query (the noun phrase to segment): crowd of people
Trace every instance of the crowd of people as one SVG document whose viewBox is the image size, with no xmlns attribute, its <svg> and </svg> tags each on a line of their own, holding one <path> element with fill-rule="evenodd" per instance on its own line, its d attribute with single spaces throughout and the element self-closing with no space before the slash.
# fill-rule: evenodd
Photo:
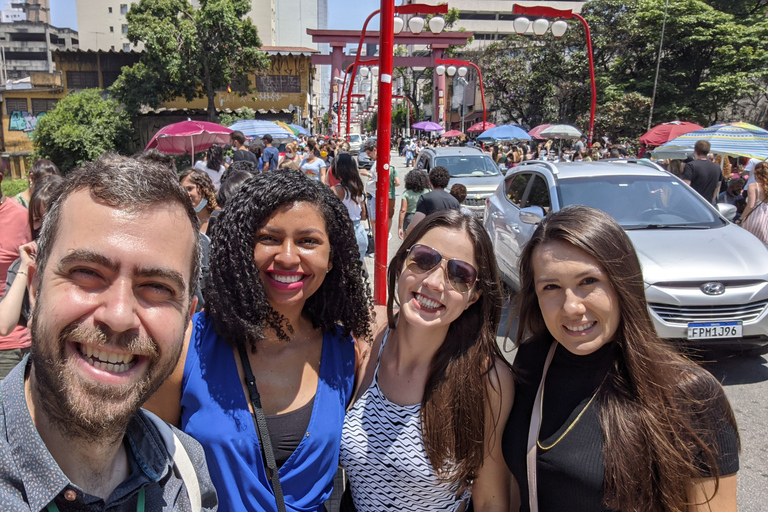
<svg viewBox="0 0 768 512">
<path fill-rule="evenodd" d="M 739 436 L 733 413 L 719 381 L 657 337 L 646 305 L 641 267 L 628 236 L 610 216 L 589 207 L 569 207 L 545 217 L 521 255 L 516 359 L 510 365 L 496 344 L 504 297 L 491 241 L 480 220 L 460 210 L 467 189 L 447 187 L 450 174 L 442 167 L 407 172 L 397 223 L 401 244 L 388 264 L 386 304 L 374 306 L 363 265 L 368 240 L 362 223 L 374 214 L 372 200 L 377 169 L 361 170 L 344 141 L 307 139 L 288 145 L 282 156 L 269 136 L 252 145 L 234 131 L 230 149 L 212 145 L 201 164 L 177 172 L 174 159 L 152 150 L 129 157 L 107 154 L 61 177 L 53 162 L 37 161 L 29 174 L 29 192 L 0 199 L 0 379 L 0 510 L 62 511 L 323 511 L 341 465 L 348 480 L 341 510 L 550 511 L 736 511 Z M 545 143 L 541 149 L 525 145 L 496 149 L 497 164 L 553 152 Z M 766 171 L 761 165 L 743 216 L 761 208 Z M 377 146 L 370 139 L 362 151 L 375 163 Z M 390 191 L 400 183 L 397 173 L 390 172 Z M 390 223 L 397 208 L 390 194 Z"/>
</svg>

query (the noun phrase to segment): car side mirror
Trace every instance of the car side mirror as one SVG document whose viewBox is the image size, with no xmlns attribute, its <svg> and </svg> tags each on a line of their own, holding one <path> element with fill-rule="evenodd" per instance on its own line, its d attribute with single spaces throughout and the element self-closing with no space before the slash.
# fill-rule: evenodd
<svg viewBox="0 0 768 512">
<path fill-rule="evenodd" d="M 505 173 L 507 170 L 507 168 L 505 164 L 500 164 L 499 166 L 499 170 L 503 172 L 501 173 Z"/>
<path fill-rule="evenodd" d="M 538 224 L 542 221 L 545 216 L 544 210 L 539 206 L 532 206 L 521 209 L 519 215 L 520 221 L 526 224 L 534 225 Z"/>
<path fill-rule="evenodd" d="M 717 203 L 716 207 L 719 213 L 728 220 L 732 222 L 735 217 L 737 210 L 736 206 L 726 203 Z"/>
</svg>

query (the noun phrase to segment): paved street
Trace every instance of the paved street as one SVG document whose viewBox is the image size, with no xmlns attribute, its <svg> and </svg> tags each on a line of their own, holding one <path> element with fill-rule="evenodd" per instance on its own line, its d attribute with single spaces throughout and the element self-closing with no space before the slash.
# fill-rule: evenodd
<svg viewBox="0 0 768 512">
<path fill-rule="evenodd" d="M 723 384 L 738 421 L 742 446 L 738 487 L 738 506 L 740 512 L 765 512 L 768 508 L 768 446 L 768 437 L 765 430 L 768 425 L 768 362 L 765 357 L 759 358 L 748 358 L 737 356 L 728 357 L 722 356 L 715 361 L 705 365 Z M 397 168 L 400 178 L 401 184 L 397 191 L 398 201 L 388 249 L 388 257 L 392 256 L 401 243 L 397 235 L 397 213 L 402 192 L 405 174 L 411 169 L 405 169 L 405 159 L 392 153 L 391 164 Z M 512 342 L 503 340 L 508 326 L 508 316 L 505 308 L 497 340 L 510 361 L 514 356 Z M 373 258 L 366 257 L 366 265 L 369 275 L 373 275 Z M 514 321 L 509 334 L 514 337 L 516 325 Z"/>
</svg>

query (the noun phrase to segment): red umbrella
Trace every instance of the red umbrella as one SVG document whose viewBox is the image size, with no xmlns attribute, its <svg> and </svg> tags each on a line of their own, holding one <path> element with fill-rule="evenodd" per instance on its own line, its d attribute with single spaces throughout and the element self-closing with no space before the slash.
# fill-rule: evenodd
<svg viewBox="0 0 768 512">
<path fill-rule="evenodd" d="M 462 132 L 461 132 L 457 130 L 451 130 L 447 132 L 446 132 L 441 135 L 442 138 L 449 138 L 458 137 L 462 135 Z"/>
<path fill-rule="evenodd" d="M 703 129 L 703 127 L 697 124 L 688 122 L 672 121 L 674 122 L 664 123 L 656 126 L 640 137 L 640 143 L 649 146 L 658 146 L 687 133 L 698 130 Z"/>
<path fill-rule="evenodd" d="M 496 127 L 496 125 L 492 123 L 488 122 L 478 122 L 468 128 L 466 132 L 482 132 L 488 129 Z"/>
<path fill-rule="evenodd" d="M 551 124 L 541 124 L 531 129 L 528 133 L 532 138 L 539 139 L 545 139 L 548 137 L 541 136 L 541 132 L 546 129 L 555 125 Z"/>
<path fill-rule="evenodd" d="M 229 143 L 229 135 L 233 131 L 228 128 L 211 122 L 187 120 L 162 127 L 152 138 L 144 150 L 155 148 L 164 153 L 173 154 L 181 154 L 190 153 L 194 159 L 194 153 L 206 150 L 214 143 L 224 145 Z"/>
</svg>

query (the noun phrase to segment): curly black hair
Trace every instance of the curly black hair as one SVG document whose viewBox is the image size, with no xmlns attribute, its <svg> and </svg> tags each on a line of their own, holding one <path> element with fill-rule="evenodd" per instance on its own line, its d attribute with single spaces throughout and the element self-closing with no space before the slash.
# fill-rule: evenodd
<svg viewBox="0 0 768 512">
<path fill-rule="evenodd" d="M 413 169 L 405 175 L 405 189 L 410 190 L 417 193 L 430 188 L 429 178 L 426 172 L 421 169 Z"/>
<path fill-rule="evenodd" d="M 316 206 L 325 220 L 331 251 L 332 267 L 319 289 L 306 301 L 303 312 L 316 328 L 328 331 L 340 324 L 345 336 L 351 333 L 358 339 L 371 340 L 372 300 L 362 276 L 362 264 L 352 224 L 346 207 L 326 185 L 309 178 L 299 171 L 279 169 L 258 175 L 247 181 L 227 203 L 211 233 L 210 262 L 210 274 L 204 290 L 206 313 L 213 318 L 216 332 L 235 348 L 246 341 L 255 352 L 258 340 L 265 338 L 265 330 L 273 329 L 282 341 L 289 341 L 293 330 L 282 315 L 273 309 L 267 299 L 254 258 L 256 234 L 275 210 L 283 205 L 296 202 L 307 202 Z"/>
<path fill-rule="evenodd" d="M 447 168 L 441 166 L 437 166 L 429 171 L 429 181 L 434 189 L 435 188 L 444 189 L 448 184 L 450 180 L 450 173 Z"/>
</svg>

